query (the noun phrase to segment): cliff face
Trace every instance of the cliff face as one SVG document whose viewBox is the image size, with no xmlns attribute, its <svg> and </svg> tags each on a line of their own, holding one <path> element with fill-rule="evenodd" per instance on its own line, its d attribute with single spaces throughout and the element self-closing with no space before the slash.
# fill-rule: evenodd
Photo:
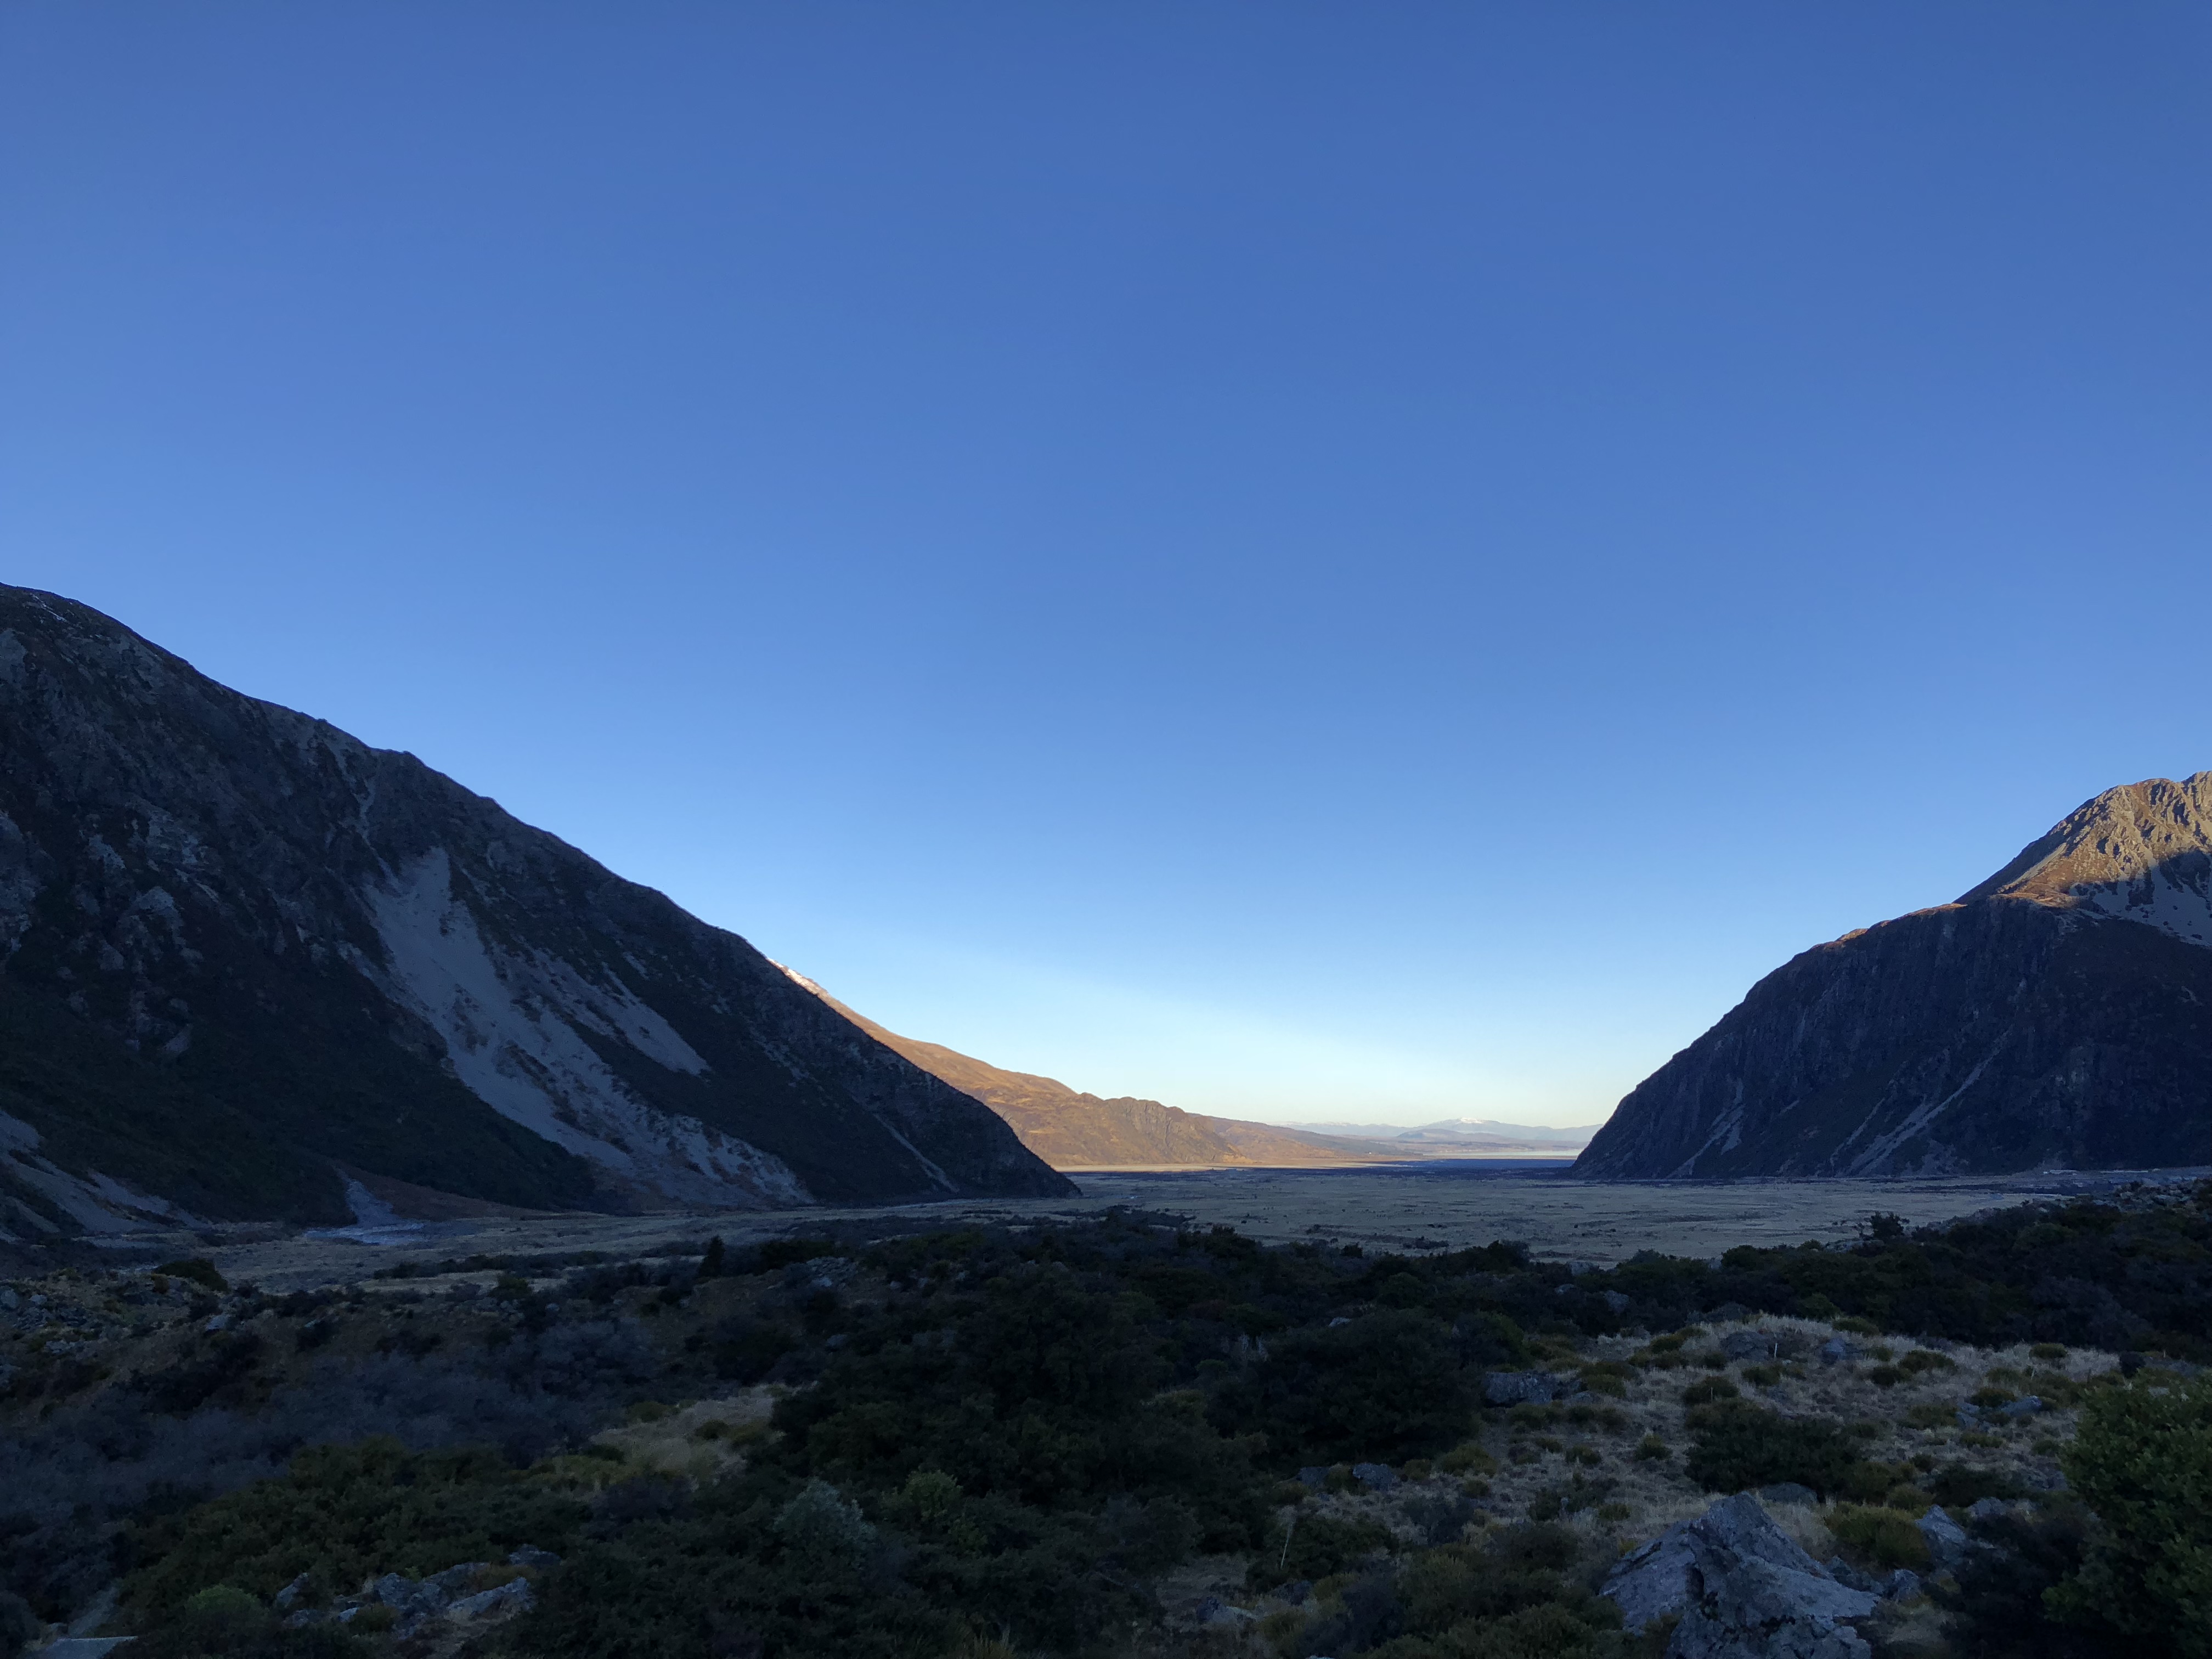
<svg viewBox="0 0 2212 1659">
<path fill-rule="evenodd" d="M 343 1220 L 343 1175 L 380 1176 L 471 1198 L 532 1207 L 760 1206 L 970 1193 L 1040 1194 L 1071 1191 L 992 1115 L 808 996 L 741 939 L 707 925 L 403 754 L 371 749 L 323 722 L 229 691 L 97 612 L 51 595 L 0 586 L 0 1227 L 104 1226 L 131 1212 Z"/>
<path fill-rule="evenodd" d="M 1803 953 L 1760 981 L 1728 1016 L 1630 1094 L 1575 1165 L 1577 1174 L 1612 1178 L 1759 1175 L 1896 1175 L 2058 1167 L 2156 1167 L 2212 1163 L 2212 772 L 2112 789 L 2093 799 L 1960 900 L 1863 930 Z"/>
</svg>

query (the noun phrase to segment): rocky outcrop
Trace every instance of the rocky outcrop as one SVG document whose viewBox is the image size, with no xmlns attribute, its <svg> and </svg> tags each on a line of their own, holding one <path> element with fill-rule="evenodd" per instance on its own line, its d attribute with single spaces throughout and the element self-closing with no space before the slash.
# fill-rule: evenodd
<svg viewBox="0 0 2212 1659">
<path fill-rule="evenodd" d="M 1626 1626 L 1634 1632 L 1670 1615 L 1678 1620 L 1667 1650 L 1669 1659 L 1869 1659 L 1872 1650 L 1851 1625 L 1875 1613 L 1881 1596 L 1843 1583 L 1783 1533 L 1753 1496 L 1740 1494 L 1717 1502 L 1699 1518 L 1679 1524 L 1623 1559 L 1601 1590 L 1620 1607 Z"/>
<path fill-rule="evenodd" d="M 970 1194 L 1045 1194 L 1071 1190 L 989 1112 L 854 1026 L 736 936 L 708 926 L 404 754 L 372 749 L 323 722 L 228 690 L 96 611 L 46 593 L 0 587 L 0 1225 L 27 1231 L 201 1216 L 345 1221 L 349 1176 L 530 1208 L 752 1207 Z"/>
<path fill-rule="evenodd" d="M 2171 1167 L 2212 1163 L 2212 772 L 2116 788 L 2094 799 L 1959 901 L 1855 933 L 1802 954 L 1760 981 L 1733 1012 L 1631 1093 L 1576 1164 L 1576 1174 L 1602 1178 L 1902 1175 L 2069 1168 Z"/>
</svg>

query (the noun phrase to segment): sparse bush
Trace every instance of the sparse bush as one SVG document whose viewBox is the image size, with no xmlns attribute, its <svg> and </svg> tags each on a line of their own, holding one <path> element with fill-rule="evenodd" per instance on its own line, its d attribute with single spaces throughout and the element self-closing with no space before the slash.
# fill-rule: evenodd
<svg viewBox="0 0 2212 1659">
<path fill-rule="evenodd" d="M 1437 1459 L 1437 1467 L 1444 1473 L 1453 1474 L 1495 1474 L 1498 1466 L 1496 1459 L 1475 1442 L 1465 1442 Z"/>
<path fill-rule="evenodd" d="M 1841 1505 L 1826 1515 L 1826 1524 L 1847 1555 L 1862 1564 L 1886 1569 L 1905 1567 L 1924 1571 L 1930 1562 L 1926 1540 L 1911 1515 L 1885 1507 Z"/>
</svg>

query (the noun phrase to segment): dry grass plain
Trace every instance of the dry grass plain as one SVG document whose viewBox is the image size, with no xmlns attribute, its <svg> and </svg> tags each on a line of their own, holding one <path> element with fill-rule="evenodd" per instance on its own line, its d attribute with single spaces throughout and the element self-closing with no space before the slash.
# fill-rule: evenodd
<svg viewBox="0 0 2212 1659">
<path fill-rule="evenodd" d="M 1571 1180 L 1556 1166 L 1455 1161 L 1385 1167 L 1097 1172 L 1079 1176 L 1079 1197 L 1006 1202 L 963 1200 L 888 1207 L 632 1216 L 488 1216 L 301 1235 L 264 1227 L 231 1229 L 216 1243 L 181 1234 L 173 1242 L 179 1253 L 210 1254 L 227 1277 L 277 1291 L 356 1280 L 402 1260 L 594 1250 L 629 1258 L 716 1232 L 731 1243 L 880 1220 L 887 1231 L 1094 1215 L 1117 1206 L 1181 1218 L 1195 1226 L 1227 1225 L 1267 1244 L 1310 1238 L 1397 1251 L 1462 1248 L 1501 1239 L 1526 1242 L 1540 1259 L 1615 1263 L 1644 1250 L 1705 1258 L 1736 1246 L 1849 1240 L 1875 1212 L 1893 1212 L 1917 1225 L 2035 1198 L 2112 1187 L 2130 1176 L 2027 1176 L 1974 1179 L 1614 1183 Z"/>
</svg>

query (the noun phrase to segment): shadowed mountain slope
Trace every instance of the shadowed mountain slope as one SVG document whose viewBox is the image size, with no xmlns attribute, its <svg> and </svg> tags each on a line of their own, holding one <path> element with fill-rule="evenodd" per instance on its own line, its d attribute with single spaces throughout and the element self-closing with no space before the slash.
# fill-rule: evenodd
<svg viewBox="0 0 2212 1659">
<path fill-rule="evenodd" d="M 2212 1163 L 2212 772 L 2111 789 L 2087 803 L 1959 901 L 1856 932 L 1802 954 L 1758 983 L 1733 1012 L 1631 1093 L 1575 1165 L 1576 1174 L 1607 1177 L 1925 1174 L 2052 1167 L 2174 1167 Z"/>
<path fill-rule="evenodd" d="M 371 749 L 323 722 L 231 691 L 88 607 L 31 590 L 0 586 L 0 1228 L 107 1227 L 139 1214 L 344 1221 L 347 1172 L 527 1207 L 765 1206 L 963 1194 L 1046 1194 L 1070 1190 L 995 1117 L 805 994 L 743 939 L 708 925 L 404 754 Z"/>
</svg>

